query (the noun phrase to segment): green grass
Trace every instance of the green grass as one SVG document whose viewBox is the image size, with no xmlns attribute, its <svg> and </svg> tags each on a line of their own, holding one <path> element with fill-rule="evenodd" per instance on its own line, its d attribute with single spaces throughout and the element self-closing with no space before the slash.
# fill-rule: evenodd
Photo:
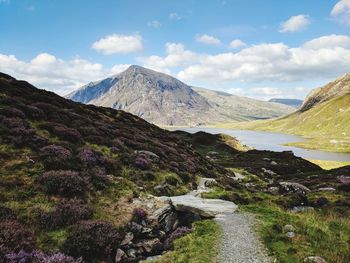
<svg viewBox="0 0 350 263">
<path fill-rule="evenodd" d="M 221 234 L 219 226 L 215 222 L 211 220 L 205 220 L 194 223 L 194 228 L 193 232 L 182 237 L 174 241 L 174 250 L 163 255 L 160 259 L 156 261 L 151 261 L 158 263 L 212 263 L 216 262 L 218 252 L 217 245 Z"/>
<path fill-rule="evenodd" d="M 350 93 L 318 105 L 311 109 L 301 113 L 297 112 L 279 119 L 263 121 L 259 121 L 239 123 L 229 123 L 216 125 L 216 127 L 242 129 L 289 133 L 292 134 L 299 135 L 306 138 L 306 141 L 293 143 L 289 143 L 288 145 L 311 149 L 317 149 L 336 152 L 350 152 L 350 133 L 348 132 L 350 129 Z"/>
<path fill-rule="evenodd" d="M 345 166 L 349 166 L 350 164 L 350 162 L 342 162 L 336 161 L 318 160 L 311 160 L 311 159 L 307 161 L 309 161 L 317 165 L 326 170 L 329 170 Z"/>
<path fill-rule="evenodd" d="M 316 255 L 321 256 L 330 263 L 345 263 L 350 262 L 350 219 L 337 216 L 330 214 L 326 215 L 322 215 L 316 212 L 300 213 L 297 214 L 285 211 L 271 204 L 260 205 L 252 204 L 253 205 L 241 206 L 242 210 L 248 211 L 256 214 L 262 223 L 257 226 L 257 230 L 261 236 L 264 242 L 281 263 L 289 263 L 302 262 L 305 257 Z M 285 224 L 292 224 L 296 229 L 296 237 L 291 239 L 286 236 L 282 229 Z"/>
</svg>

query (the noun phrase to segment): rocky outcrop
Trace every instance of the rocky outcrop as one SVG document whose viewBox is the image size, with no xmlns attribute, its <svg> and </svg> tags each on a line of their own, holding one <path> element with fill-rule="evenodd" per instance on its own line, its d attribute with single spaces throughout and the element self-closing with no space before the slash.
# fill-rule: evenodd
<svg viewBox="0 0 350 263">
<path fill-rule="evenodd" d="M 300 107 L 300 111 L 305 111 L 315 106 L 316 105 L 332 99 L 336 97 L 339 97 L 344 95 L 350 92 L 350 73 L 344 75 L 322 87 L 312 90 L 306 98 L 301 108 Z"/>
</svg>

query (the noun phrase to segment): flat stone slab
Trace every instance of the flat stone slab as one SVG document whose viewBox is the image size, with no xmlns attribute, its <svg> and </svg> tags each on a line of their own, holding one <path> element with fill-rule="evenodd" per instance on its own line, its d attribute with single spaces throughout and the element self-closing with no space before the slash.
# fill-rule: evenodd
<svg viewBox="0 0 350 263">
<path fill-rule="evenodd" d="M 184 195 L 180 196 L 175 196 L 169 198 L 177 211 L 190 212 L 194 213 L 206 218 L 211 218 L 217 215 L 222 214 L 230 214 L 234 212 L 238 207 L 237 205 L 232 202 L 227 201 L 218 199 L 205 199 L 200 197 L 189 195 Z"/>
</svg>

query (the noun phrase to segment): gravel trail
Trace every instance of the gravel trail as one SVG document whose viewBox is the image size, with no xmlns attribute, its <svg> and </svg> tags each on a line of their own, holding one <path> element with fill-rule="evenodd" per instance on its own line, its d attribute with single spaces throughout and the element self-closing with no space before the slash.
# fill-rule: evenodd
<svg viewBox="0 0 350 263">
<path fill-rule="evenodd" d="M 221 241 L 219 251 L 218 263 L 270 263 L 274 261 L 269 257 L 266 249 L 262 243 L 261 243 L 253 229 L 255 222 L 254 216 L 246 213 L 236 212 L 235 213 L 222 215 L 218 215 L 215 220 L 222 228 L 223 232 L 222 240 Z"/>
</svg>

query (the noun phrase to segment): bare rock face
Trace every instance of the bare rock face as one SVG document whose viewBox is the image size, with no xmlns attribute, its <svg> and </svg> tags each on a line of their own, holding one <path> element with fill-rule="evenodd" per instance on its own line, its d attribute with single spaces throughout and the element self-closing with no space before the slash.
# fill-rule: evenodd
<svg viewBox="0 0 350 263">
<path fill-rule="evenodd" d="M 337 79 L 329 83 L 323 87 L 317 88 L 311 91 L 307 97 L 306 98 L 301 108 L 300 107 L 300 111 L 305 111 L 311 108 L 316 105 L 334 98 L 337 97 L 342 96 L 350 92 L 350 73 L 348 73 Z"/>
<path fill-rule="evenodd" d="M 89 83 L 66 97 L 72 100 L 84 103 L 124 110 L 142 118 L 157 125 L 192 126 L 229 121 L 268 118 L 277 117 L 292 112 L 294 108 L 283 105 L 269 102 L 264 102 L 251 99 L 237 97 L 232 95 L 227 103 L 220 105 L 220 97 L 227 98 L 215 92 L 207 96 L 206 92 L 196 90 L 182 82 L 168 75 L 138 66 L 133 65 L 123 72 L 109 78 L 99 81 Z M 213 99 L 216 96 L 218 100 Z"/>
</svg>

